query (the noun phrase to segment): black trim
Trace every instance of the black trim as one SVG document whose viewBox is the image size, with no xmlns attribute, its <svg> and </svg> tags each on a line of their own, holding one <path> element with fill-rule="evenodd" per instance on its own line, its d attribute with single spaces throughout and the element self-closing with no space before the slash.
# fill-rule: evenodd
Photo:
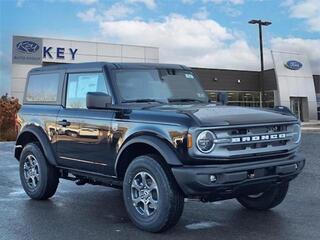
<svg viewBox="0 0 320 240">
<path fill-rule="evenodd" d="M 180 166 L 184 165 L 182 163 L 175 152 L 170 148 L 168 144 L 167 144 L 162 140 L 156 137 L 152 136 L 144 135 L 145 136 L 141 136 L 135 137 L 124 144 L 120 150 L 117 155 L 117 158 L 115 164 L 115 173 L 117 173 L 118 166 L 119 162 L 119 159 L 121 159 L 122 154 L 126 149 L 128 147 L 133 144 L 137 143 L 141 143 L 149 145 L 157 150 L 168 164 L 172 166 Z"/>
<path fill-rule="evenodd" d="M 216 194 L 219 195 L 219 191 L 228 191 L 233 192 L 233 188 L 240 188 L 248 184 L 252 185 L 257 184 L 263 184 L 271 182 L 275 183 L 289 181 L 296 177 L 302 170 L 306 160 L 300 155 L 296 155 L 289 158 L 279 158 L 275 160 L 257 161 L 246 163 L 229 164 L 219 165 L 193 166 L 173 167 L 172 171 L 178 184 L 185 194 L 187 196 L 199 196 Z M 215 175 L 217 180 L 214 182 L 210 182 L 210 175 Z M 249 173 L 255 173 L 255 177 L 251 178 L 247 177 Z M 254 186 L 252 191 L 255 191 Z"/>
<path fill-rule="evenodd" d="M 38 140 L 44 152 L 44 154 L 48 160 L 51 165 L 57 166 L 56 156 L 52 148 L 51 142 L 49 140 L 46 133 L 40 128 L 36 126 L 32 125 L 26 125 L 21 131 L 18 137 L 17 138 L 16 145 L 21 145 L 19 144 L 23 141 L 23 137 L 24 133 L 30 133 L 34 135 Z M 18 152 L 20 148 L 16 148 L 15 151 L 15 156 L 19 161 L 19 157 L 20 153 Z"/>
<path fill-rule="evenodd" d="M 113 176 L 111 176 L 95 172 L 88 171 L 71 168 L 58 166 L 57 168 L 63 171 L 67 171 L 67 173 L 70 173 L 77 177 L 76 178 L 76 179 L 87 180 L 86 183 L 89 183 L 95 185 L 103 185 L 111 187 L 120 188 L 122 188 L 122 181 L 117 179 Z M 62 171 L 62 173 L 60 177 L 64 179 L 70 180 L 70 178 L 68 175 L 64 175 Z"/>
<path fill-rule="evenodd" d="M 239 162 L 243 163 L 255 161 L 261 161 L 277 159 L 280 157 L 284 158 L 293 156 L 296 152 L 296 149 L 291 150 L 293 151 L 284 150 L 272 152 L 263 153 L 247 154 L 229 157 L 230 158 L 222 157 L 213 157 L 201 156 L 193 157 L 191 158 L 193 162 L 198 162 L 196 163 L 204 165 L 207 164 L 226 164 L 239 163 Z"/>
</svg>

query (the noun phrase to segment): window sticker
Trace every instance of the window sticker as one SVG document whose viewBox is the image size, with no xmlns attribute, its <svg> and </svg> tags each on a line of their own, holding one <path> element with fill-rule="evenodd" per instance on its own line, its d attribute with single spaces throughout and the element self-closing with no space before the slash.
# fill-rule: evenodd
<svg viewBox="0 0 320 240">
<path fill-rule="evenodd" d="M 71 98 L 75 98 L 76 96 L 77 85 L 77 81 L 71 80 L 70 80 L 68 84 L 68 97 Z"/>
<path fill-rule="evenodd" d="M 79 76 L 78 81 L 77 97 L 79 98 L 80 97 L 85 98 L 88 91 L 89 92 L 96 92 L 98 83 L 98 75 L 94 75 L 90 76 Z"/>
</svg>

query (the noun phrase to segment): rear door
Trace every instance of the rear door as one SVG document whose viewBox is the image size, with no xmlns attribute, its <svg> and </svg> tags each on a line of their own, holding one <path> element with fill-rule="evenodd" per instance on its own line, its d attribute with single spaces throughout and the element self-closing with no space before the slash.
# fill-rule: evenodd
<svg viewBox="0 0 320 240">
<path fill-rule="evenodd" d="M 59 165 L 66 167 L 96 172 L 108 175 L 113 175 L 113 168 L 110 163 L 110 156 L 114 156 L 110 152 L 110 146 L 112 138 L 111 125 L 115 113 L 111 110 L 101 110 L 87 109 L 86 104 L 86 96 L 87 92 L 104 92 L 111 95 L 109 88 L 108 82 L 103 71 L 94 71 L 92 72 L 71 72 L 66 74 L 65 101 L 64 107 L 60 110 L 57 121 L 58 126 L 57 145 L 57 149 Z"/>
</svg>

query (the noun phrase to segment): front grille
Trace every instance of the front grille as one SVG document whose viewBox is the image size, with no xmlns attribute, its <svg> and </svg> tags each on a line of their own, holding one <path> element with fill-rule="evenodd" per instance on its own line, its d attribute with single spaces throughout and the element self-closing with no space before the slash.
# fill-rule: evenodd
<svg viewBox="0 0 320 240">
<path fill-rule="evenodd" d="M 298 145 L 293 140 L 294 131 L 293 124 L 269 124 L 271 125 L 259 126 L 242 126 L 224 129 L 213 129 L 212 131 L 216 137 L 216 145 L 213 151 L 209 155 L 213 157 L 224 159 L 233 159 L 237 158 L 242 159 L 245 157 L 251 158 L 253 155 L 255 158 L 270 155 L 288 153 L 292 152 Z"/>
<path fill-rule="evenodd" d="M 257 134 L 272 133 L 276 133 L 283 132 L 287 131 L 287 125 L 272 125 L 270 126 L 266 126 L 260 127 L 262 126 L 256 127 L 240 127 L 233 129 L 228 130 L 228 135 L 232 136 L 239 135 Z"/>
</svg>

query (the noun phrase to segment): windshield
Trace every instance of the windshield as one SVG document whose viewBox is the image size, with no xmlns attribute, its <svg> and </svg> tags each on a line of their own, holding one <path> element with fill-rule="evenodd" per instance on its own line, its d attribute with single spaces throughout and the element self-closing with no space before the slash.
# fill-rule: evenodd
<svg viewBox="0 0 320 240">
<path fill-rule="evenodd" d="M 191 71 L 172 69 L 162 69 L 158 70 L 154 69 L 142 70 L 135 70 L 128 69 L 124 70 L 118 70 L 115 72 L 116 82 L 123 102 L 165 102 L 163 103 L 172 102 L 208 102 L 207 96 L 196 78 Z"/>
</svg>

